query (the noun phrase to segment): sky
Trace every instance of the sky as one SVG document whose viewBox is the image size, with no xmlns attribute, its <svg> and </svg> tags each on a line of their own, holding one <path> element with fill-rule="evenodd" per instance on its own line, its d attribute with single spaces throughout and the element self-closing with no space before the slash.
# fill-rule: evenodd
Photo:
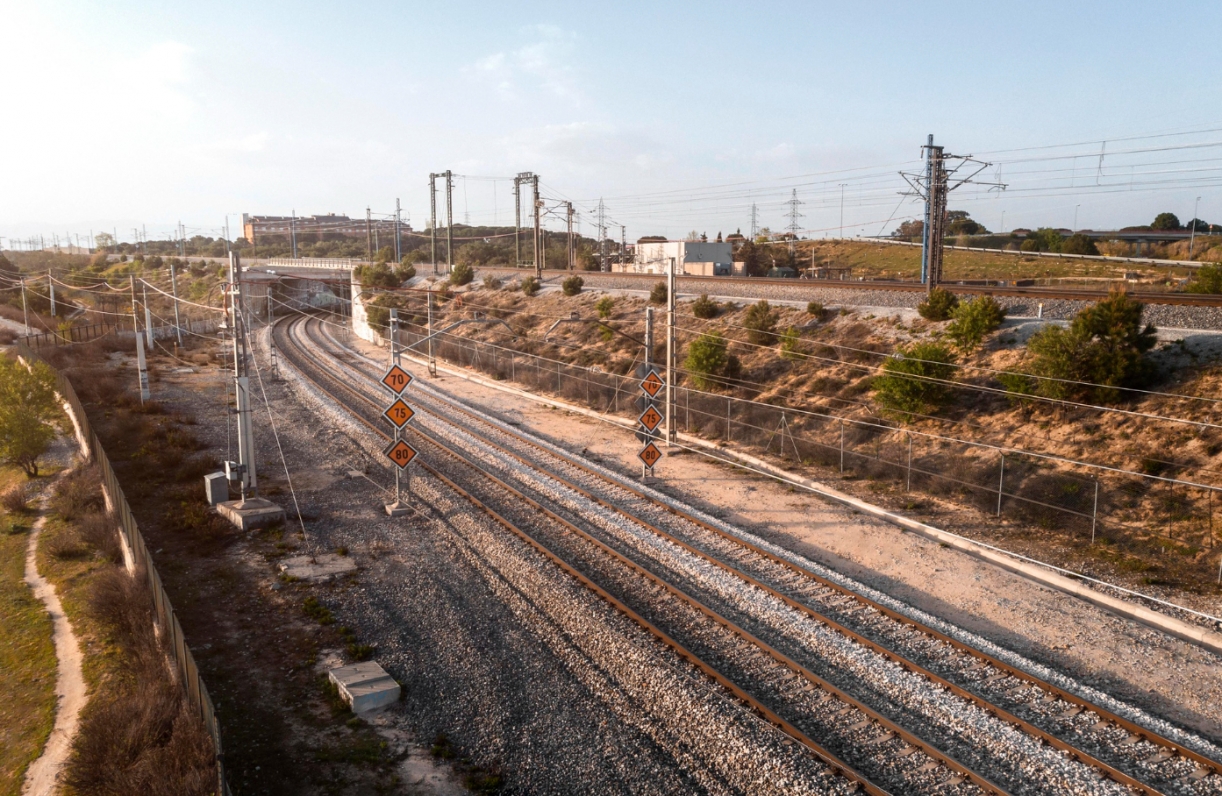
<svg viewBox="0 0 1222 796">
<path fill-rule="evenodd" d="M 995 230 L 1052 225 L 1104 229 L 1147 222 L 1164 209 L 1188 218 L 1222 221 L 1222 82 L 1213 78 L 1222 3 L 1192 2 L 1166 7 L 1151 3 L 617 3 L 273 3 L 0 1 L 0 93 L 5 111 L 0 128 L 0 237 L 116 231 L 126 241 L 138 227 L 161 239 L 181 220 L 190 234 L 219 235 L 227 218 L 235 236 L 241 214 L 392 213 L 396 197 L 416 229 L 429 219 L 428 173 L 453 171 L 455 222 L 512 224 L 512 175 L 539 173 L 550 227 L 564 228 L 559 202 L 574 201 L 583 233 L 592 234 L 600 197 L 614 237 L 652 235 L 748 231 L 754 203 L 759 226 L 779 230 L 792 223 L 808 236 L 877 235 L 921 211 L 898 172 L 918 170 L 928 134 L 951 153 L 979 157 L 981 184 L 958 187 L 950 202 Z"/>
</svg>

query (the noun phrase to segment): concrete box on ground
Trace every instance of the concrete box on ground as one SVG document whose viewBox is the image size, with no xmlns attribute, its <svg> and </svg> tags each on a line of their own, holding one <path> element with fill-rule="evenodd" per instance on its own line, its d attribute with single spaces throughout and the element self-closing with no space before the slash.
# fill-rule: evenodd
<svg viewBox="0 0 1222 796">
<path fill-rule="evenodd" d="M 204 476 L 205 484 L 206 498 L 210 506 L 214 507 L 223 502 L 229 500 L 228 481 L 224 472 L 215 472 Z"/>
<path fill-rule="evenodd" d="M 364 662 L 334 669 L 329 672 L 329 678 L 336 686 L 343 699 L 349 703 L 354 713 L 359 713 L 394 703 L 399 699 L 401 690 L 396 681 L 376 662 Z"/>
</svg>

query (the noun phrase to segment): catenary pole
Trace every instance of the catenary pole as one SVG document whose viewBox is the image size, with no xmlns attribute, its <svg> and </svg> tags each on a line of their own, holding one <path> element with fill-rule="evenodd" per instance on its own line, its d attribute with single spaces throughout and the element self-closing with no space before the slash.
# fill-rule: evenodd
<svg viewBox="0 0 1222 796">
<path fill-rule="evenodd" d="M 179 310 L 179 305 L 176 286 L 176 270 L 175 265 L 171 263 L 170 265 L 171 285 L 174 304 L 174 312 L 176 336 L 179 348 L 183 347 Z"/>
<path fill-rule="evenodd" d="M 675 439 L 674 413 L 675 397 L 675 341 L 676 305 L 675 289 L 676 279 L 676 258 L 670 257 L 667 280 L 667 335 L 666 350 L 665 413 L 666 447 L 670 447 Z"/>
<path fill-rule="evenodd" d="M 451 170 L 447 169 L 444 173 L 446 184 L 447 239 L 446 252 L 446 274 L 452 273 L 453 261 L 453 223 L 452 200 L 452 187 L 453 183 Z"/>
</svg>

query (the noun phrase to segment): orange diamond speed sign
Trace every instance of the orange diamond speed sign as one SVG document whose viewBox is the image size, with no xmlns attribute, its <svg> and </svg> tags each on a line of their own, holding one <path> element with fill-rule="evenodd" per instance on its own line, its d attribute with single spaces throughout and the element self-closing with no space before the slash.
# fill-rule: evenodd
<svg viewBox="0 0 1222 796">
<path fill-rule="evenodd" d="M 638 455 L 647 468 L 652 469 L 662 457 L 663 455 L 653 442 L 650 442 L 642 449 Z"/>
<path fill-rule="evenodd" d="M 411 374 L 396 364 L 390 367 L 381 379 L 381 383 L 397 395 L 407 388 L 413 380 Z"/>
<path fill-rule="evenodd" d="M 398 440 L 385 451 L 385 455 L 395 464 L 400 468 L 406 468 L 417 455 L 417 451 L 404 441 Z"/>
<path fill-rule="evenodd" d="M 638 421 L 644 427 L 651 432 L 655 431 L 665 418 L 651 405 L 639 416 Z"/>
<path fill-rule="evenodd" d="M 665 386 L 665 383 L 656 370 L 651 369 L 647 375 L 642 379 L 640 386 L 642 390 L 652 398 L 656 396 L 661 389 Z"/>
<path fill-rule="evenodd" d="M 393 404 L 384 411 L 383 415 L 398 428 L 401 428 L 414 417 L 415 411 L 401 399 L 396 399 Z"/>
</svg>

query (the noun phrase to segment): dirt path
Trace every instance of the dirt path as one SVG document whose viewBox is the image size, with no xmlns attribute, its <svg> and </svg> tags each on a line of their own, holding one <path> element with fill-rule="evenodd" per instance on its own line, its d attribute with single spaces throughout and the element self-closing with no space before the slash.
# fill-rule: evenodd
<svg viewBox="0 0 1222 796">
<path fill-rule="evenodd" d="M 53 624 L 53 638 L 58 664 L 56 692 L 58 702 L 55 723 L 42 754 L 28 768 L 22 791 L 23 796 L 49 796 L 58 790 L 58 779 L 71 751 L 71 744 L 77 730 L 80 712 L 86 701 L 86 689 L 82 669 L 82 654 L 76 637 L 62 607 L 54 586 L 38 573 L 36 558 L 37 545 L 45 522 L 49 490 L 40 499 L 40 516 L 35 523 L 28 544 L 25 569 L 25 580 L 30 586 L 36 598 L 45 604 Z"/>
</svg>

